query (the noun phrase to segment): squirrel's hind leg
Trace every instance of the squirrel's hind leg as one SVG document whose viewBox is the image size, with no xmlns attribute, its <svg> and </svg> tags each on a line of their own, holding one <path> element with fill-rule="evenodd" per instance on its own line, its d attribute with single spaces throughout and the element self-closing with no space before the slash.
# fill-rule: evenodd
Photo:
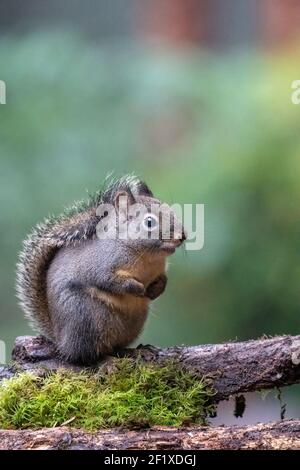
<svg viewBox="0 0 300 470">
<path fill-rule="evenodd" d="M 63 359 L 69 362 L 76 364 L 90 365 L 95 363 L 101 359 L 105 354 L 112 352 L 113 348 L 111 344 L 107 343 L 105 336 L 105 318 L 108 322 L 110 315 L 105 305 L 101 306 L 101 315 L 97 314 L 100 304 L 80 290 L 70 289 L 66 289 L 57 297 L 54 305 L 50 303 L 51 316 L 53 320 L 55 341 L 57 350 Z"/>
</svg>

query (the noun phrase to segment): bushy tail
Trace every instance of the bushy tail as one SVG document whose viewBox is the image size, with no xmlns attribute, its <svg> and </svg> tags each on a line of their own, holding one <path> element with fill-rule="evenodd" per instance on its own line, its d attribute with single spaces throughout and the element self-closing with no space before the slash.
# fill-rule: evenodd
<svg viewBox="0 0 300 470">
<path fill-rule="evenodd" d="M 68 246 L 94 237 L 96 233 L 96 227 L 98 220 L 95 212 L 95 208 L 89 208 L 70 216 L 63 215 L 59 218 L 55 220 L 47 220 L 42 224 L 36 227 L 23 243 L 23 248 L 20 254 L 19 261 L 17 265 L 17 294 L 20 304 L 33 328 L 51 339 L 52 328 L 47 299 L 47 284 L 46 280 L 48 268 L 56 253 L 61 247 Z"/>
<path fill-rule="evenodd" d="M 46 281 L 47 269 L 58 248 L 57 241 L 48 237 L 45 229 L 39 228 L 34 230 L 24 242 L 17 267 L 17 294 L 20 304 L 32 326 L 37 330 L 51 339 L 51 321 L 48 309 L 47 298 L 47 286 Z"/>
</svg>

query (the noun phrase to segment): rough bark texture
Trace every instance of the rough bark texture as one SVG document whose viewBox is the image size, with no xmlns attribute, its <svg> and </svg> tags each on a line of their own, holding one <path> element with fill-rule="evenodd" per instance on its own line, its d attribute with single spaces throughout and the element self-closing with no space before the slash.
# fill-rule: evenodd
<svg viewBox="0 0 300 470">
<path fill-rule="evenodd" d="M 217 402 L 236 394 L 264 389 L 268 389 L 296 383 L 300 381 L 300 336 L 280 336 L 243 342 L 234 342 L 215 345 L 208 345 L 188 347 L 174 347 L 161 349 L 150 346 L 141 346 L 136 349 L 129 349 L 122 352 L 122 356 L 126 355 L 135 358 L 140 357 L 147 362 L 162 363 L 169 359 L 176 359 L 187 369 L 200 376 L 207 375 L 211 377 L 216 394 L 213 400 Z M 45 369 L 55 370 L 60 367 L 71 367 L 76 370 L 80 368 L 62 362 L 56 357 L 54 346 L 42 337 L 28 337 L 17 337 L 13 353 L 13 358 L 17 363 L 19 368 L 35 371 L 42 374 Z M 1 368 L 0 373 L 0 378 L 13 373 L 12 368 Z M 110 357 L 101 362 L 101 367 L 105 366 L 111 359 Z"/>
<path fill-rule="evenodd" d="M 254 425 L 243 427 L 218 427 L 214 428 L 204 427 L 176 428 L 156 427 L 146 430 L 137 431 L 114 429 L 102 430 L 92 434 L 79 430 L 65 428 L 51 428 L 38 430 L 6 431 L 0 430 L 0 450 L 9 450 L 26 449 L 37 450 L 54 449 L 77 450 L 146 450 L 214 450 L 218 449 L 237 450 L 255 449 L 266 450 L 272 449 L 291 450 L 300 450 L 300 421 L 284 421 L 275 423 Z"/>
<path fill-rule="evenodd" d="M 188 428 L 156 427 L 138 430 L 114 429 L 102 430 L 92 434 L 81 430 L 71 429 L 66 427 L 36 430 L 0 430 L 0 449 L 148 449 L 152 450 L 195 449 L 300 449 L 300 420 L 290 420 L 275 423 L 254 425 L 242 427 L 235 426 L 227 427 L 194 427 Z M 204 375 L 210 376 L 216 393 L 213 401 L 218 402 L 236 394 L 263 389 L 267 389 L 300 382 L 300 336 L 282 336 L 251 341 L 189 347 L 174 347 L 162 349 L 149 346 L 141 346 L 135 349 L 127 349 L 118 356 L 140 357 L 146 362 L 162 363 L 167 360 L 174 359 L 180 362 L 184 367 L 200 377 Z M 26 370 L 42 375 L 48 370 L 56 370 L 62 367 L 80 370 L 80 367 L 61 362 L 52 344 L 42 337 L 28 337 L 17 338 L 13 352 L 14 364 L 0 367 L 0 379 L 12 377 L 17 371 Z M 112 358 L 107 356 L 98 366 L 107 369 Z"/>
</svg>

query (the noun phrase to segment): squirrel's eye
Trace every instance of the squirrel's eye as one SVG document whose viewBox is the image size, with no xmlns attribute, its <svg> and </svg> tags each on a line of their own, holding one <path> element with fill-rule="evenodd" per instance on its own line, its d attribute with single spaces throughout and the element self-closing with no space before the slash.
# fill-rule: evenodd
<svg viewBox="0 0 300 470">
<path fill-rule="evenodd" d="M 157 218 L 155 216 L 151 215 L 147 215 L 144 220 L 144 224 L 146 228 L 146 229 L 150 230 L 154 229 L 157 225 Z"/>
</svg>

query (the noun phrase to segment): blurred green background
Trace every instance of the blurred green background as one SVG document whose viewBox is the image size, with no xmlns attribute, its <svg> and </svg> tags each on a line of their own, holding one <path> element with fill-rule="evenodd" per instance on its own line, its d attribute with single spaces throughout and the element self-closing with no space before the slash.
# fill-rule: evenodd
<svg viewBox="0 0 300 470">
<path fill-rule="evenodd" d="M 96 36 L 64 21 L 46 21 L 42 13 L 21 19 L 15 12 L 15 22 L 2 23 L 0 34 L 0 77 L 7 85 L 7 104 L 0 107 L 1 275 L 0 336 L 10 350 L 14 337 L 31 333 L 15 300 L 15 267 L 22 240 L 33 225 L 51 213 L 59 214 L 63 207 L 97 189 L 108 172 L 120 175 L 133 172 L 145 179 L 158 197 L 169 203 L 205 203 L 205 246 L 200 252 L 181 251 L 171 258 L 168 290 L 154 305 L 140 342 L 161 345 L 210 343 L 278 334 L 298 334 L 300 325 L 299 309 L 300 171 L 300 108 L 291 103 L 291 82 L 299 77 L 297 39 L 286 48 L 265 47 L 252 41 L 248 36 L 245 45 L 239 35 L 236 42 L 220 49 L 213 43 L 167 44 L 148 41 L 140 34 Z M 121 3 L 115 2 L 118 14 L 122 16 Z"/>
</svg>

